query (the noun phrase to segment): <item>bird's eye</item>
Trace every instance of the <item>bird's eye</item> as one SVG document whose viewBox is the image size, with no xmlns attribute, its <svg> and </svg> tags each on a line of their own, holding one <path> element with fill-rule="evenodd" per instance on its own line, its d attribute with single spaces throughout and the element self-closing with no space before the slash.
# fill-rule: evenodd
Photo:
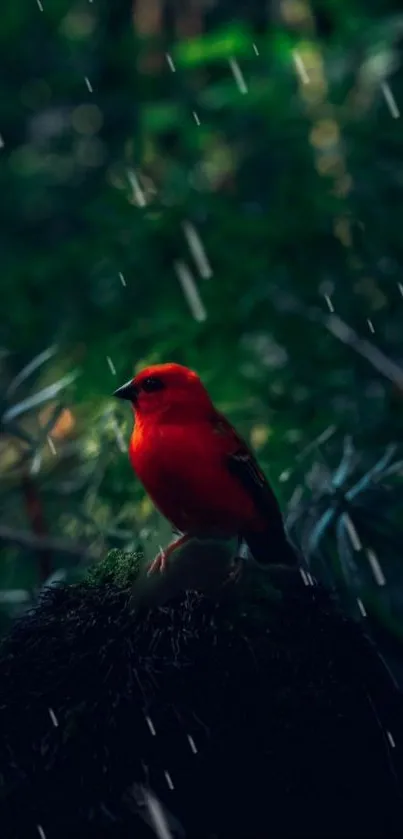
<svg viewBox="0 0 403 839">
<path fill-rule="evenodd" d="M 164 385 L 162 381 L 158 378 L 152 377 L 147 377 L 142 383 L 141 388 L 144 392 L 149 393 L 159 391 L 164 389 Z"/>
</svg>

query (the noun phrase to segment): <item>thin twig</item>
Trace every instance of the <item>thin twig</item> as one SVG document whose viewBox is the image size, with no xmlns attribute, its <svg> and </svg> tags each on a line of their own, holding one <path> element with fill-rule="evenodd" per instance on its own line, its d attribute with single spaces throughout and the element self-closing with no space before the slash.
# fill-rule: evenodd
<svg viewBox="0 0 403 839">
<path fill-rule="evenodd" d="M 374 342 L 361 338 L 356 331 L 339 317 L 333 314 L 329 315 L 324 314 L 320 309 L 304 304 L 296 295 L 287 293 L 287 308 L 295 314 L 299 314 L 312 322 L 320 324 L 342 343 L 352 349 L 369 363 L 380 374 L 391 381 L 401 392 L 403 388 L 403 368 L 397 363 L 386 355 Z M 284 294 L 279 287 L 273 287 L 272 292 L 274 304 L 279 304 L 284 298 Z"/>
<path fill-rule="evenodd" d="M 32 533 L 41 541 L 36 550 L 38 558 L 39 573 L 42 583 L 50 576 L 53 564 L 52 559 L 52 553 L 50 549 L 46 547 L 46 540 L 48 536 L 48 529 L 43 506 L 38 488 L 30 475 L 26 472 L 22 476 L 21 488 L 27 517 L 32 529 Z M 45 540 L 45 545 L 42 541 Z"/>
</svg>

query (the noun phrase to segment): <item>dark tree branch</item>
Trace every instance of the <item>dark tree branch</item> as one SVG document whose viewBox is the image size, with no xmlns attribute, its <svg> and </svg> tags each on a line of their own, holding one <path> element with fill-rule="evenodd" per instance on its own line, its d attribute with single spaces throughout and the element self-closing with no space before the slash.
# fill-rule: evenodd
<svg viewBox="0 0 403 839">
<path fill-rule="evenodd" d="M 77 543 L 64 541 L 65 540 L 49 537 L 40 537 L 25 531 L 21 531 L 15 530 L 6 526 L 0 526 L 0 544 L 10 544 L 33 551 L 45 551 L 51 553 L 61 553 L 76 559 L 77 561 L 81 559 L 93 560 L 98 557 L 84 546 Z"/>
</svg>

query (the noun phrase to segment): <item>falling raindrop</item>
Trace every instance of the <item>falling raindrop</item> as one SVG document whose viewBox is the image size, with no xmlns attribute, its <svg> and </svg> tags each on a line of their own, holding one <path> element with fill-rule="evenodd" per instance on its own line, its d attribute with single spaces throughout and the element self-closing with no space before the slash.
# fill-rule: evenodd
<svg viewBox="0 0 403 839">
<path fill-rule="evenodd" d="M 173 61 L 171 55 L 167 53 L 166 55 L 166 59 L 169 67 L 172 72 L 176 72 L 176 69 Z"/>
<path fill-rule="evenodd" d="M 59 723 L 57 718 L 52 708 L 49 707 L 48 709 L 52 722 L 55 727 L 58 727 Z"/>
<path fill-rule="evenodd" d="M 89 81 L 88 77 L 85 77 L 85 82 L 88 89 L 91 94 L 93 92 L 93 88 L 90 81 Z"/>
<path fill-rule="evenodd" d="M 200 126 L 200 120 L 197 113 L 194 110 L 193 112 L 193 116 L 195 121 L 198 126 Z"/>
<path fill-rule="evenodd" d="M 369 319 L 367 319 L 367 321 L 368 327 L 371 333 L 375 333 L 375 329 L 373 324 L 371 320 Z"/>
<path fill-rule="evenodd" d="M 230 58 L 229 62 L 231 69 L 239 90 L 241 94 L 246 94 L 248 91 L 247 85 L 240 67 L 238 63 L 234 58 Z"/>
<path fill-rule="evenodd" d="M 366 617 L 367 615 L 364 605 L 360 598 L 357 598 L 357 604 L 363 617 Z"/>
<path fill-rule="evenodd" d="M 361 551 L 362 545 L 355 527 L 349 515 L 345 513 L 342 517 L 347 531 L 350 537 L 353 548 L 356 552 Z"/>
<path fill-rule="evenodd" d="M 40 452 L 37 452 L 33 458 L 32 461 L 30 469 L 30 474 L 32 475 L 36 475 L 39 473 L 41 465 L 42 460 L 42 456 Z"/>
<path fill-rule="evenodd" d="M 112 374 L 115 375 L 116 375 L 116 369 L 110 357 L 108 355 L 106 358 L 107 362 Z"/>
<path fill-rule="evenodd" d="M 207 313 L 199 293 L 196 283 L 188 266 L 182 261 L 176 261 L 174 267 L 183 292 L 193 316 L 199 322 L 205 321 L 207 317 Z"/>
<path fill-rule="evenodd" d="M 169 789 L 172 790 L 174 789 L 174 785 L 171 777 L 168 771 L 166 770 L 165 769 L 164 773 Z"/>
<path fill-rule="evenodd" d="M 379 586 L 383 586 L 387 583 L 381 567 L 378 559 L 375 553 L 372 549 L 368 549 L 366 552 L 375 580 Z"/>
<path fill-rule="evenodd" d="M 55 457 L 57 453 L 56 450 L 54 443 L 50 435 L 48 435 L 47 438 L 47 440 L 50 450 Z"/>
<path fill-rule="evenodd" d="M 301 57 L 297 50 L 293 50 L 293 58 L 296 69 L 299 76 L 303 84 L 309 84 L 309 77 Z"/>
<path fill-rule="evenodd" d="M 126 287 L 126 281 L 122 272 L 119 272 L 119 277 L 121 282 L 124 287 Z"/>
<path fill-rule="evenodd" d="M 197 752 L 198 751 L 196 746 L 194 740 L 191 735 L 188 734 L 187 737 L 190 747 L 193 753 L 196 754 Z"/>
<path fill-rule="evenodd" d="M 148 790 L 144 790 L 144 798 L 150 817 L 151 822 L 158 839 L 173 839 L 172 834 L 169 828 L 168 823 L 161 805 L 157 798 Z"/>
<path fill-rule="evenodd" d="M 256 55 L 259 56 L 259 51 L 255 43 L 253 45 L 253 49 Z"/>
<path fill-rule="evenodd" d="M 149 728 L 150 732 L 152 736 L 156 736 L 156 731 L 154 727 L 153 723 L 150 717 L 149 716 L 145 716 L 146 722 Z"/>
<path fill-rule="evenodd" d="M 394 96 L 388 83 L 385 82 L 381 84 L 382 92 L 392 117 L 395 119 L 400 117 L 400 112 Z"/>
<path fill-rule="evenodd" d="M 207 279 L 211 277 L 213 273 L 210 265 L 201 239 L 195 228 L 191 223 L 186 221 L 183 225 L 184 232 L 191 252 L 199 272 L 203 279 Z"/>
<path fill-rule="evenodd" d="M 40 837 L 42 838 L 40 839 L 46 839 L 46 835 L 44 830 L 42 826 L 39 824 L 36 825 Z"/>
<path fill-rule="evenodd" d="M 331 299 L 328 294 L 325 294 L 324 297 L 330 312 L 334 312 L 334 307 L 332 302 Z"/>
<path fill-rule="evenodd" d="M 395 748 L 396 744 L 394 739 L 393 736 L 390 731 L 386 731 L 386 734 L 388 738 L 390 744 L 392 748 Z"/>
<path fill-rule="evenodd" d="M 300 568 L 300 574 L 305 585 L 309 587 L 309 583 L 307 575 L 303 568 Z"/>
<path fill-rule="evenodd" d="M 133 196 L 135 201 L 139 207 L 144 207 L 146 204 L 146 200 L 138 179 L 136 174 L 130 169 L 128 173 L 128 178 L 131 186 L 133 190 Z"/>
</svg>

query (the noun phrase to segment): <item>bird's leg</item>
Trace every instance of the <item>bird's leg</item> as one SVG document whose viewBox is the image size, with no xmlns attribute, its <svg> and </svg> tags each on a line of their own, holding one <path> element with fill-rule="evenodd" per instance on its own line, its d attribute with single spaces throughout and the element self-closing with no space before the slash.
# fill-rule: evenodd
<svg viewBox="0 0 403 839">
<path fill-rule="evenodd" d="M 186 533 L 174 542 L 169 545 L 165 550 L 162 547 L 159 552 L 152 562 L 146 575 L 149 576 L 157 572 L 164 573 L 166 570 L 168 558 L 173 551 L 188 541 L 190 537 Z"/>
<path fill-rule="evenodd" d="M 162 573 L 165 569 L 166 563 L 166 554 L 163 548 L 161 547 L 159 552 L 151 563 L 147 572 L 147 577 L 159 571 Z"/>
</svg>

